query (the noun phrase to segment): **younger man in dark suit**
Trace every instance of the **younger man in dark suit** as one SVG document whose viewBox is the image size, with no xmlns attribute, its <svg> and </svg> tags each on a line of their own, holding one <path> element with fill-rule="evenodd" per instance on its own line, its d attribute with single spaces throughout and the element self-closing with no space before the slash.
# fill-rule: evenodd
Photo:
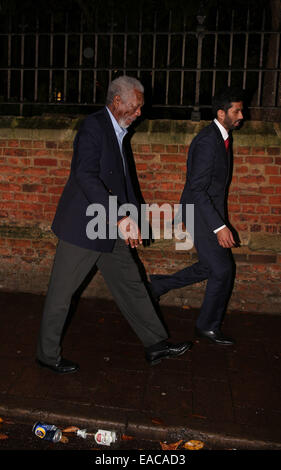
<svg viewBox="0 0 281 470">
<path fill-rule="evenodd" d="M 131 77 L 122 76 L 112 82 L 109 87 L 107 97 L 107 106 L 85 119 L 74 140 L 74 150 L 70 175 L 60 199 L 52 226 L 54 232 L 59 239 L 42 318 L 37 350 L 37 359 L 40 365 L 62 374 L 74 372 L 78 369 L 78 365 L 62 357 L 60 342 L 63 329 L 73 295 L 94 265 L 100 270 L 121 311 L 145 347 L 145 355 L 149 363 L 154 364 L 165 358 L 176 357 L 191 348 L 191 342 L 175 344 L 167 343 L 167 333 L 157 315 L 130 250 L 142 242 L 139 230 L 135 220 L 120 214 L 114 224 L 110 220 L 110 198 L 115 197 L 117 207 L 130 203 L 138 209 L 138 202 L 135 196 L 123 145 L 127 127 L 139 116 L 144 102 L 143 87 L 139 81 Z M 89 208 L 93 205 L 101 207 L 104 214 L 102 236 L 97 238 L 89 229 Z M 110 237 L 108 232 L 116 230 L 117 223 L 122 236 Z"/>
<path fill-rule="evenodd" d="M 235 342 L 221 333 L 221 322 L 231 293 L 234 276 L 234 265 L 231 250 L 235 245 L 233 234 L 228 225 L 226 207 L 231 164 L 230 159 L 231 155 L 229 145 L 232 139 L 231 131 L 238 128 L 243 118 L 243 95 L 241 91 L 228 89 L 214 97 L 213 104 L 214 121 L 202 130 L 193 140 L 190 146 L 188 156 L 186 182 L 180 202 L 183 206 L 183 222 L 185 214 L 185 204 L 194 204 L 194 242 L 198 255 L 199 261 L 191 266 L 183 269 L 172 275 L 151 275 L 151 288 L 155 297 L 159 297 L 172 289 L 178 288 L 208 279 L 205 295 L 197 321 L 195 331 L 198 336 L 207 338 L 216 344 L 225 345 L 231 345 Z"/>
</svg>

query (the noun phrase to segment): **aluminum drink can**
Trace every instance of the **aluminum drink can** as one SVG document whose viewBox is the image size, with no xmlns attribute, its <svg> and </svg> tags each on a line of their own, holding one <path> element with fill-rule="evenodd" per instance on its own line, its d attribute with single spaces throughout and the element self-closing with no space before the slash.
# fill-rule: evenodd
<svg viewBox="0 0 281 470">
<path fill-rule="evenodd" d="M 109 446 L 116 441 L 116 432 L 112 431 L 100 430 L 99 429 L 95 435 L 95 440 L 97 444 L 99 444 Z"/>
<path fill-rule="evenodd" d="M 57 442 L 61 440 L 62 434 L 61 430 L 59 429 L 54 425 L 40 422 L 36 422 L 33 427 L 33 431 L 36 436 L 42 439 L 47 440 L 53 442 Z"/>
</svg>

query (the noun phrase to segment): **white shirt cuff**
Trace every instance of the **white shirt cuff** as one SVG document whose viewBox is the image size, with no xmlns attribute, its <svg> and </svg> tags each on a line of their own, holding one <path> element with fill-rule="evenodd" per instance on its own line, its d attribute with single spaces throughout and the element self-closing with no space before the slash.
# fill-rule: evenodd
<svg viewBox="0 0 281 470">
<path fill-rule="evenodd" d="M 222 229 L 226 227 L 226 225 L 222 225 L 222 226 L 214 230 L 214 232 L 215 234 Z"/>
</svg>

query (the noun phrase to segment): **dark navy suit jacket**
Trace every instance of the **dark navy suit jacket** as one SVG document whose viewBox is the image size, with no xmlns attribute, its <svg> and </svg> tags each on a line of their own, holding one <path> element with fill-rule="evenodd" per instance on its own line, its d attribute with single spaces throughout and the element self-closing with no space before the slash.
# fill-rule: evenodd
<svg viewBox="0 0 281 470">
<path fill-rule="evenodd" d="M 104 108 L 101 110 L 88 116 L 82 124 L 74 140 L 74 149 L 69 178 L 62 193 L 52 225 L 52 229 L 58 238 L 84 248 L 104 252 L 111 252 L 115 243 L 115 239 L 89 239 L 86 233 L 86 226 L 93 217 L 86 216 L 86 212 L 89 205 L 94 203 L 101 204 L 106 210 L 106 223 L 109 223 L 109 196 L 117 196 L 118 208 L 122 204 L 129 202 L 138 206 L 126 162 L 126 180 L 125 178 L 121 154 L 117 139 L 108 111 Z"/>
<path fill-rule="evenodd" d="M 194 204 L 194 230 L 195 238 L 210 236 L 214 235 L 214 230 L 227 223 L 227 215 L 226 208 L 227 192 L 230 175 L 230 155 L 227 154 L 223 138 L 217 125 L 214 122 L 202 129 L 192 142 L 189 149 L 187 165 L 187 173 L 185 186 L 180 201 L 181 204 Z M 188 221 L 185 221 L 185 210 L 183 210 L 183 220 L 188 231 Z"/>
</svg>

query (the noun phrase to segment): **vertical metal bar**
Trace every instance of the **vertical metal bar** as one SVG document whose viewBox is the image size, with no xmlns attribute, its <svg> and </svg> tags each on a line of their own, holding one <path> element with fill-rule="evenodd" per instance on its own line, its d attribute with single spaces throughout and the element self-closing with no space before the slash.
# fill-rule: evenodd
<svg viewBox="0 0 281 470">
<path fill-rule="evenodd" d="M 229 66 L 228 77 L 228 86 L 232 85 L 231 84 L 231 69 L 232 63 L 233 45 L 233 39 L 234 33 L 233 35 L 234 23 L 234 10 L 232 10 L 231 28 L 230 37 L 230 42 L 229 55 L 228 68 Z"/>
<path fill-rule="evenodd" d="M 258 82 L 258 91 L 257 102 L 257 106 L 261 106 L 261 100 L 262 80 L 262 68 L 263 60 L 264 40 L 265 20 L 265 9 L 263 12 L 262 25 L 261 38 L 260 51 L 259 66 L 260 68 Z"/>
<path fill-rule="evenodd" d="M 22 24 L 21 43 L 21 60 L 20 79 L 20 115 L 24 114 L 23 113 L 23 98 L 24 76 L 24 62 L 25 42 L 25 32 L 24 34 L 25 23 L 24 25 L 25 18 L 23 14 L 22 19 Z"/>
<path fill-rule="evenodd" d="M 199 121 L 201 116 L 200 113 L 199 99 L 200 95 L 201 68 L 202 64 L 202 49 L 204 37 L 204 28 L 203 24 L 205 17 L 202 22 L 202 17 L 197 17 L 198 22 L 197 29 L 197 36 L 198 42 L 197 57 L 196 78 L 195 101 L 194 107 L 191 115 L 191 119 L 194 121 Z"/>
<path fill-rule="evenodd" d="M 170 67 L 170 60 L 171 42 L 171 15 L 172 13 L 170 9 L 169 14 L 169 26 L 168 35 L 167 54 L 167 61 L 166 78 L 166 82 L 165 99 L 165 103 L 167 106 L 168 102 L 169 87 L 169 83 L 170 73 L 168 67 Z"/>
<path fill-rule="evenodd" d="M 54 21 L 53 12 L 51 15 L 51 19 L 50 38 L 50 52 L 49 79 L 49 102 L 52 102 L 52 98 L 53 98 L 52 94 L 53 90 L 52 91 L 53 85 L 53 54 L 54 34 Z"/>
<path fill-rule="evenodd" d="M 99 34 L 95 33 L 94 38 L 95 42 L 94 53 L 94 64 L 93 83 L 93 103 L 96 103 L 96 97 L 97 79 L 97 63 L 98 45 L 98 35 Z"/>
<path fill-rule="evenodd" d="M 274 73 L 274 84 L 273 88 L 274 92 L 274 105 L 272 106 L 277 106 L 278 87 L 278 71 L 277 71 L 279 63 L 279 59 L 280 41 L 280 33 L 275 35 L 276 37 L 276 50 L 275 69 L 276 69 Z"/>
<path fill-rule="evenodd" d="M 67 70 L 68 64 L 68 54 L 69 34 L 69 15 L 67 11 L 66 15 L 66 19 L 65 38 L 65 47 L 64 54 L 65 52 L 64 61 L 64 84 L 63 95 L 63 99 L 66 103 L 67 99 L 67 84 L 68 68 Z"/>
<path fill-rule="evenodd" d="M 123 64 L 123 71 L 124 75 L 126 73 L 127 57 L 127 40 L 128 32 L 127 25 L 127 21 L 128 19 L 126 14 L 125 21 L 125 25 L 124 42 L 124 47 Z"/>
<path fill-rule="evenodd" d="M 38 99 L 38 73 L 39 53 L 39 19 L 37 16 L 36 20 L 36 24 L 35 43 L 35 65 L 34 84 L 34 101 L 36 102 Z"/>
<path fill-rule="evenodd" d="M 97 22 L 98 14 L 96 14 L 95 19 L 95 27 L 94 42 L 95 40 L 94 49 L 94 63 L 93 82 L 93 102 L 95 105 L 96 101 L 96 97 L 97 79 L 97 65 L 98 45 L 98 36 L 97 29 L 98 25 Z"/>
<path fill-rule="evenodd" d="M 8 39 L 8 65 L 7 84 L 7 99 L 9 100 L 11 96 L 11 54 L 12 46 L 11 42 L 12 36 L 12 23 L 11 16 L 9 16 L 9 20 Z"/>
<path fill-rule="evenodd" d="M 137 68 L 138 66 L 137 74 L 137 78 L 140 79 L 141 58 L 142 42 L 142 15 L 143 13 L 142 2 L 140 2 L 139 17 L 139 25 L 138 44 L 138 51 Z"/>
<path fill-rule="evenodd" d="M 184 15 L 184 22 L 183 20 L 184 27 L 184 31 L 182 39 L 182 49 L 181 72 L 181 76 L 180 95 L 180 105 L 184 104 L 183 103 L 183 99 L 184 83 L 184 78 L 185 70 L 184 72 L 185 58 L 186 39 L 186 12 Z"/>
<path fill-rule="evenodd" d="M 152 92 L 154 92 L 155 78 L 155 70 L 156 52 L 156 32 L 157 18 L 157 14 L 155 11 L 154 18 L 154 24 L 153 41 L 152 60 Z"/>
<path fill-rule="evenodd" d="M 80 105 L 81 101 L 81 97 L 82 83 L 82 69 L 81 71 L 83 58 L 82 56 L 83 52 L 83 13 L 81 13 L 80 25 L 79 46 L 79 70 L 78 75 L 79 73 L 78 86 L 78 102 Z"/>
<path fill-rule="evenodd" d="M 113 29 L 114 21 L 113 15 L 113 11 L 112 9 L 111 15 L 111 19 L 110 36 L 109 55 L 109 81 L 110 83 L 112 79 L 112 75 L 113 57 L 113 33 L 114 33 Z"/>
<path fill-rule="evenodd" d="M 218 39 L 218 26 L 219 16 L 219 12 L 217 9 L 216 18 L 216 30 L 215 35 L 214 54 L 214 60 L 213 65 L 214 69 L 213 69 L 212 88 L 212 97 L 213 97 L 215 93 L 216 83 L 216 75 L 217 57 Z"/>
<path fill-rule="evenodd" d="M 245 34 L 245 45 L 244 62 L 243 81 L 243 89 L 247 88 L 246 87 L 247 71 L 248 50 L 249 34 L 249 18 L 250 16 L 249 9 L 248 7 L 247 20 L 247 30 Z"/>
</svg>

